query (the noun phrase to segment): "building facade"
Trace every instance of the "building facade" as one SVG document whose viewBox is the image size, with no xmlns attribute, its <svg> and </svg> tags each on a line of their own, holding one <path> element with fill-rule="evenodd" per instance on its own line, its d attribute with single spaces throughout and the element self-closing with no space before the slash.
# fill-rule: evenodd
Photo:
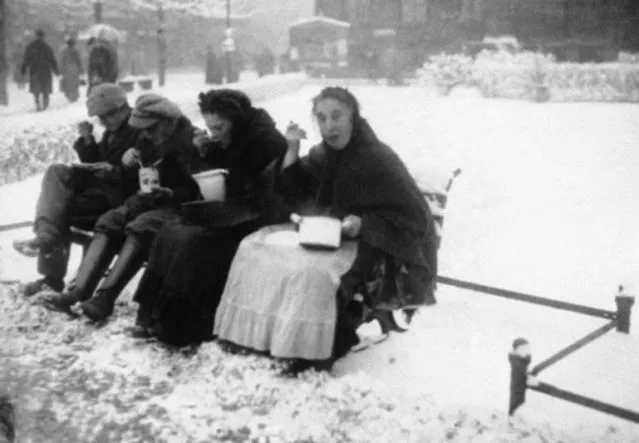
<svg viewBox="0 0 639 443">
<path fill-rule="evenodd" d="M 480 40 L 487 35 L 515 35 L 525 46 L 554 48 L 571 41 L 617 49 L 639 50 L 639 41 L 635 29 L 639 29 L 639 0 L 316 0 L 316 13 L 351 23 L 351 52 L 353 64 L 359 64 L 358 55 L 368 47 L 374 46 L 381 51 L 390 45 L 396 45 L 404 54 L 409 65 L 420 65 L 427 55 L 453 49 L 470 40 Z"/>
</svg>

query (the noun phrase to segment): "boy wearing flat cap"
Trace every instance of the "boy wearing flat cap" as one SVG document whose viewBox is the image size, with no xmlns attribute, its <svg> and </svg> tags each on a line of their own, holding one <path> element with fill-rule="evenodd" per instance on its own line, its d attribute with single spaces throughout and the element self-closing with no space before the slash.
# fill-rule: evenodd
<svg viewBox="0 0 639 443">
<path fill-rule="evenodd" d="M 95 139 L 92 133 L 93 126 L 88 122 L 79 123 L 80 136 L 73 147 L 82 163 L 74 165 L 55 164 L 48 168 L 43 178 L 41 192 L 37 202 L 34 226 L 35 239 L 14 242 L 14 248 L 24 255 L 38 258 L 38 271 L 43 277 L 22 287 L 25 295 L 30 296 L 43 290 L 59 292 L 63 290 L 68 264 L 71 231 L 71 226 L 91 231 L 100 216 L 109 210 L 120 206 L 126 198 L 137 191 L 137 172 L 130 167 L 134 165 L 132 154 L 140 138 L 142 131 L 129 125 L 131 110 L 124 91 L 118 85 L 106 83 L 93 88 L 86 103 L 89 116 L 97 116 L 105 130 L 99 143 Z"/>
<path fill-rule="evenodd" d="M 95 321 L 103 320 L 112 315 L 117 297 L 142 266 L 155 235 L 166 222 L 177 218 L 181 203 L 198 199 L 200 195 L 199 187 L 192 177 L 189 158 L 197 156 L 197 151 L 192 141 L 194 128 L 175 103 L 159 95 L 150 93 L 139 97 L 129 119 L 129 125 L 142 131 L 143 135 L 135 151 L 129 154 L 137 162 L 136 171 L 139 175 L 136 193 L 127 198 L 123 204 L 101 216 L 95 226 L 95 235 L 83 259 L 73 288 L 44 302 L 46 307 L 68 313 L 74 304 L 81 302 L 81 309 L 86 316 Z M 98 287 L 102 276 L 116 255 L 117 259 L 103 283 Z"/>
</svg>

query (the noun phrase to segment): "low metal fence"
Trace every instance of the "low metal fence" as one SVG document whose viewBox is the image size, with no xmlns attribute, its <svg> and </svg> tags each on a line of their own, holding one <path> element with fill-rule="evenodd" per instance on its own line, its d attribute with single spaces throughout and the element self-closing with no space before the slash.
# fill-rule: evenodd
<svg viewBox="0 0 639 443">
<path fill-rule="evenodd" d="M 639 424 L 639 412 L 627 409 L 557 387 L 536 379 L 540 373 L 613 329 L 626 334 L 630 333 L 630 320 L 634 297 L 625 293 L 623 286 L 619 286 L 619 292 L 615 299 L 618 311 L 610 311 L 591 307 L 493 287 L 446 277 L 438 276 L 438 283 L 487 294 L 549 307 L 608 320 L 605 324 L 547 358 L 529 370 L 531 359 L 529 343 L 524 337 L 515 339 L 508 356 L 511 366 L 510 396 L 508 411 L 511 416 L 518 407 L 525 403 L 526 393 L 528 389 L 634 422 Z"/>
</svg>

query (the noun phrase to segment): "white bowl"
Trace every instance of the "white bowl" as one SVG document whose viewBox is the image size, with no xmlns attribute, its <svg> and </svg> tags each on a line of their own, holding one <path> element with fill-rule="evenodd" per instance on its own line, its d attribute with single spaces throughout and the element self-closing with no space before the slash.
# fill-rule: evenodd
<svg viewBox="0 0 639 443">
<path fill-rule="evenodd" d="M 303 245 L 321 247 L 333 249 L 339 248 L 341 243 L 341 232 L 342 224 L 341 220 L 332 217 L 322 216 L 300 216 L 296 214 L 292 217 L 294 222 L 298 224 L 299 239 L 299 243 Z"/>
<path fill-rule="evenodd" d="M 228 170 L 224 169 L 215 169 L 192 175 L 196 181 L 205 200 L 210 201 L 224 201 L 226 197 L 226 175 L 228 174 Z"/>
</svg>

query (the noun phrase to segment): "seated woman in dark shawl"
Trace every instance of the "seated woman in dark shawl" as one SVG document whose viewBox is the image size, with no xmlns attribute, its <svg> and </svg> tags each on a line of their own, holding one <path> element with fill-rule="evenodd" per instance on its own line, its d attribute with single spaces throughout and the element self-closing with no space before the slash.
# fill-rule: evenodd
<svg viewBox="0 0 639 443">
<path fill-rule="evenodd" d="M 313 101 L 313 111 L 322 135 L 323 143 L 312 148 L 307 156 L 299 158 L 299 141 L 306 134 L 292 123 L 286 133 L 289 144 L 277 186 L 291 204 L 297 203 L 316 214 L 328 215 L 342 220 L 342 235 L 357 240 L 356 248 L 347 239 L 335 253 L 318 253 L 292 248 L 285 254 L 300 265 L 283 262 L 272 265 L 278 258 L 275 248 L 265 242 L 250 250 L 249 237 L 243 242 L 232 266 L 225 291 L 218 310 L 214 330 L 219 339 L 256 350 L 269 352 L 276 357 L 297 360 L 293 370 L 306 369 L 312 362 L 327 369 L 359 341 L 354 329 L 364 320 L 348 314 L 362 312 L 354 307 L 354 299 L 364 299 L 376 318 L 390 327 L 390 311 L 400 308 L 413 308 L 435 302 L 434 287 L 437 270 L 437 237 L 431 212 L 417 185 L 396 153 L 378 139 L 369 125 L 360 115 L 358 102 L 352 94 L 341 87 L 324 88 Z M 332 295 L 316 291 L 318 284 L 328 287 L 340 272 L 332 297 L 338 296 L 336 302 L 326 302 Z M 343 261 L 348 258 L 350 266 L 343 271 Z M 287 265 L 290 271 L 278 271 Z M 268 254 L 260 259 L 261 250 Z"/>
<path fill-rule="evenodd" d="M 270 221 L 266 216 L 261 178 L 268 168 L 279 168 L 287 147 L 286 139 L 276 128 L 273 120 L 265 110 L 253 107 L 248 97 L 240 91 L 220 89 L 200 94 L 199 106 L 211 137 L 202 132 L 196 135 L 196 144 L 199 148 L 202 162 L 207 164 L 209 169 L 220 168 L 229 170 L 226 182 L 226 201 L 221 205 L 216 202 L 205 202 L 185 206 L 182 221 L 168 224 L 161 230 L 151 250 L 147 267 L 134 298 L 140 304 L 133 336 L 154 336 L 168 343 L 179 345 L 211 339 L 215 311 L 223 290 L 229 267 L 238 245 L 244 236 Z"/>
</svg>

